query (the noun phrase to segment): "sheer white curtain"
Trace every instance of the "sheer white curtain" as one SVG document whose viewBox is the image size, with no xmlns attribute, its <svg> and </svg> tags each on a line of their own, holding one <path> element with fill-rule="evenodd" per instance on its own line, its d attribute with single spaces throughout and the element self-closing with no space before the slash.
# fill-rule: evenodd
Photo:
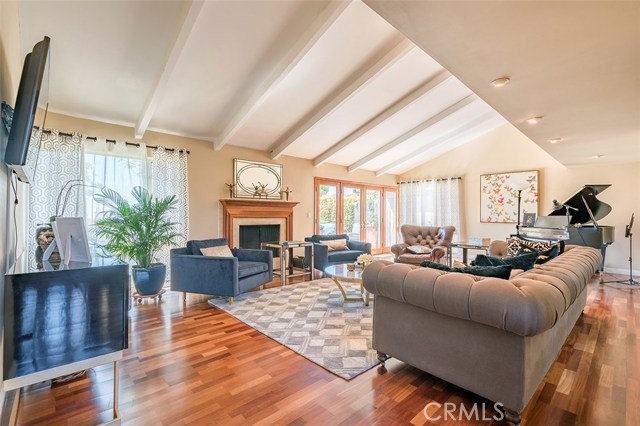
<svg viewBox="0 0 640 426">
<path fill-rule="evenodd" d="M 131 194 L 132 189 L 137 186 L 148 188 L 147 151 L 145 144 L 137 146 L 118 141 L 114 142 L 98 138 L 96 139 L 84 139 L 84 182 L 85 214 L 86 222 L 91 234 L 92 227 L 100 213 L 104 210 L 104 206 L 94 201 L 94 195 L 100 192 L 102 188 L 108 188 L 117 192 L 129 202 L 135 202 Z"/>
<path fill-rule="evenodd" d="M 37 244 L 35 238 L 37 228 L 50 223 L 50 217 L 56 215 L 56 206 L 58 210 L 57 214 L 61 214 L 64 205 L 64 216 L 82 216 L 83 197 L 80 185 L 82 181 L 82 158 L 81 135 L 76 133 L 70 135 L 62 134 L 58 130 L 45 131 L 37 130 L 32 133 L 31 141 L 27 157 L 27 164 L 33 171 L 28 188 L 28 204 L 27 211 L 25 248 L 28 255 L 30 264 L 35 263 Z M 67 198 L 67 190 L 61 191 L 65 185 L 68 190 Z"/>
<path fill-rule="evenodd" d="M 185 151 L 166 149 L 162 147 L 154 149 L 152 158 L 150 164 L 151 171 L 150 176 L 150 185 L 152 194 L 156 197 L 159 198 L 175 195 L 177 200 L 177 205 L 175 210 L 171 214 L 171 220 L 177 224 L 176 232 L 183 236 L 176 240 L 178 246 L 184 247 L 186 244 L 189 232 L 189 212 L 187 159 L 188 155 Z M 160 261 L 169 266 L 169 246 L 159 253 Z"/>
<path fill-rule="evenodd" d="M 399 183 L 400 191 L 400 223 L 427 226 L 441 226 L 452 225 L 456 227 L 455 240 L 460 233 L 460 190 L 461 180 L 457 178 L 447 178 L 443 179 L 423 180 Z"/>
</svg>

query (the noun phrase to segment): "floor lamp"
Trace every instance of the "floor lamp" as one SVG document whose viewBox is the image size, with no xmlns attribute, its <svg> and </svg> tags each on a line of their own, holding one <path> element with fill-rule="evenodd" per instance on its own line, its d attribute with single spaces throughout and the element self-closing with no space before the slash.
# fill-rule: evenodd
<svg viewBox="0 0 640 426">
<path fill-rule="evenodd" d="M 521 192 L 529 188 L 529 184 L 524 182 L 516 183 L 509 186 L 510 190 L 517 191 L 517 215 L 516 236 L 520 236 L 519 229 L 520 231 L 521 215 Z"/>
</svg>

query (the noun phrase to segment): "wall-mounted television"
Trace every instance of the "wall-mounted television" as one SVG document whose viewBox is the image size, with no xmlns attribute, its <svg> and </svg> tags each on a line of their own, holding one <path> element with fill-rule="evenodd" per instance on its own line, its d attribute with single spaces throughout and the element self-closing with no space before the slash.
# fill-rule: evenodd
<svg viewBox="0 0 640 426">
<path fill-rule="evenodd" d="M 30 174 L 26 169 L 28 150 L 40 97 L 42 83 L 47 63 L 50 41 L 50 37 L 46 37 L 35 45 L 31 53 L 26 55 L 18 90 L 11 127 L 4 158 L 5 163 L 14 171 L 20 181 L 28 183 Z M 48 93 L 41 101 L 48 102 Z"/>
</svg>

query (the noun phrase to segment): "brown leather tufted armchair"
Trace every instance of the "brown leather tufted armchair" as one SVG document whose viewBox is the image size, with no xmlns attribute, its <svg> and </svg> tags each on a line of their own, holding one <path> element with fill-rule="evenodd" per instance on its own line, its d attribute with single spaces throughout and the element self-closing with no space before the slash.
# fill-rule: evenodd
<svg viewBox="0 0 640 426">
<path fill-rule="evenodd" d="M 406 224 L 401 226 L 400 230 L 405 243 L 393 245 L 391 249 L 395 256 L 395 262 L 418 265 L 424 261 L 427 260 L 439 263 L 442 258 L 444 258 L 447 252 L 447 248 L 452 241 L 455 230 L 454 226 L 435 227 L 411 225 Z M 431 254 L 414 254 L 408 251 L 407 247 L 420 245 L 432 248 Z"/>
</svg>

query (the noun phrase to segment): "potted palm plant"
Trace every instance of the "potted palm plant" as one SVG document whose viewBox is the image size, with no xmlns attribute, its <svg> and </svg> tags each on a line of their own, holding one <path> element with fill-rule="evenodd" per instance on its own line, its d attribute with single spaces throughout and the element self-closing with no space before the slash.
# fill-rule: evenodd
<svg viewBox="0 0 640 426">
<path fill-rule="evenodd" d="M 166 273 L 166 265 L 159 263 L 155 263 L 159 251 L 166 246 L 174 246 L 176 238 L 181 236 L 175 232 L 175 223 L 169 219 L 168 213 L 176 208 L 177 201 L 175 196 L 170 196 L 160 199 L 155 198 L 145 189 L 141 187 L 136 187 L 131 191 L 136 203 L 130 203 L 118 193 L 110 189 L 104 189 L 94 197 L 96 201 L 105 206 L 106 210 L 101 213 L 95 224 L 96 234 L 99 238 L 106 240 L 105 246 L 108 251 L 123 260 L 132 262 L 132 276 L 136 289 L 140 295 L 151 295 L 158 294 L 164 284 Z"/>
</svg>

